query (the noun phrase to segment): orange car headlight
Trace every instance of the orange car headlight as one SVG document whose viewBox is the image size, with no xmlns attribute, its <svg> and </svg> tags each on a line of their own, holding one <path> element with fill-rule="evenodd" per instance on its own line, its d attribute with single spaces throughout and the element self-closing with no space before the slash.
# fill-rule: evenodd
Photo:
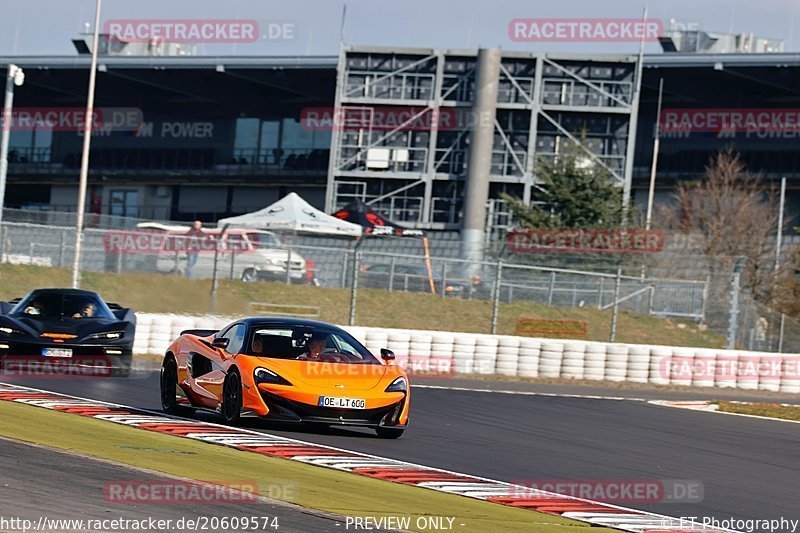
<svg viewBox="0 0 800 533">
<path fill-rule="evenodd" d="M 406 378 L 401 376 L 395 379 L 385 390 L 385 392 L 407 392 L 408 386 Z"/>
<path fill-rule="evenodd" d="M 289 381 L 272 371 L 263 367 L 257 367 L 254 371 L 254 378 L 257 383 L 265 383 L 281 385 L 292 385 Z"/>
</svg>

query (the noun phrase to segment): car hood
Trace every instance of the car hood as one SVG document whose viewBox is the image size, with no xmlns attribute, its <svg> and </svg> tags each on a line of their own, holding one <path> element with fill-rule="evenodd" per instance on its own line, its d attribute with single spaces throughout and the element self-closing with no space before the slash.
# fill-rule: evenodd
<svg viewBox="0 0 800 533">
<path fill-rule="evenodd" d="M 314 361 L 287 360 L 259 357 L 257 358 L 264 363 L 264 366 L 274 371 L 295 385 L 304 385 L 314 387 L 331 387 L 337 385 L 342 385 L 349 390 L 370 390 L 379 385 L 387 374 L 390 367 L 382 364 L 362 364 L 330 363 Z"/>
<path fill-rule="evenodd" d="M 276 259 L 281 261 L 285 261 L 287 257 L 287 253 L 285 250 L 273 249 L 255 249 L 247 252 L 247 255 L 256 255 L 270 259 Z M 296 252 L 290 252 L 289 255 L 291 261 L 302 261 L 305 259 Z"/>
<path fill-rule="evenodd" d="M 35 338 L 40 338 L 42 333 L 51 333 L 75 335 L 78 341 L 94 333 L 109 331 L 123 331 L 129 328 L 130 323 L 101 318 L 95 319 L 79 319 L 67 318 L 59 319 L 24 317 L 16 317 L 2 316 L 0 320 L 0 325 L 6 325 L 22 331 Z"/>
</svg>

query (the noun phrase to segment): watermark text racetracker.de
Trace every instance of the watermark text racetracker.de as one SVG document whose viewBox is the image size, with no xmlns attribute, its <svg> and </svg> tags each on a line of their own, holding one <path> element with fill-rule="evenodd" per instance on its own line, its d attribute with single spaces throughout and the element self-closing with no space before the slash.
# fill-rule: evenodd
<svg viewBox="0 0 800 533">
<path fill-rule="evenodd" d="M 796 134 L 800 133 L 800 108 L 665 108 L 661 113 L 659 120 L 659 136 L 670 136 L 674 134 L 711 133 L 721 134 L 744 133 L 773 133 Z"/>
<path fill-rule="evenodd" d="M 260 21 L 249 19 L 113 19 L 104 22 L 104 33 L 113 39 L 125 42 L 152 43 L 164 42 L 171 43 L 252 43 L 262 40 L 272 41 L 281 40 L 293 40 L 295 36 L 295 23 L 282 21 Z"/>
<path fill-rule="evenodd" d="M 196 481 L 170 480 L 123 480 L 106 482 L 103 487 L 103 498 L 106 503 L 122 505 L 154 504 L 159 505 L 186 505 L 232 503 L 239 504 L 262 503 L 262 496 L 292 502 L 297 501 L 298 487 L 296 483 L 278 482 L 258 482 L 250 480 L 236 481 L 227 481 L 219 483 L 207 483 Z"/>
<path fill-rule="evenodd" d="M 509 488 L 509 496 L 513 498 L 539 498 L 553 493 L 588 500 L 619 504 L 688 503 L 700 503 L 704 496 L 704 484 L 698 480 L 668 479 L 536 479 L 534 480 L 514 481 Z"/>
<path fill-rule="evenodd" d="M 800 356 L 784 354 L 768 355 L 749 355 L 743 354 L 724 357 L 708 354 L 699 354 L 693 357 L 687 356 L 664 356 L 658 362 L 659 375 L 663 378 L 674 379 L 719 381 L 754 382 L 778 382 L 782 380 L 800 380 Z"/>
<path fill-rule="evenodd" d="M 664 32 L 664 26 L 662 21 L 658 19 L 612 18 L 515 18 L 508 22 L 508 37 L 515 42 L 639 42 L 643 40 L 647 42 L 655 42 Z"/>
<path fill-rule="evenodd" d="M 444 378 L 453 377 L 456 371 L 455 362 L 450 356 L 414 356 L 402 354 L 395 354 L 395 362 L 405 370 L 407 375 L 419 377 Z M 352 364 L 332 362 L 319 362 L 315 364 L 305 366 L 300 370 L 305 376 L 317 378 L 325 378 L 366 377 L 370 375 L 374 377 L 382 377 L 385 369 L 383 365 L 374 365 Z M 463 365 L 458 371 L 470 373 L 486 373 L 493 368 L 493 363 L 488 362 L 484 366 L 481 361 L 469 361 L 469 365 Z"/>
<path fill-rule="evenodd" d="M 664 235 L 660 230 L 616 229 L 611 230 L 593 229 L 539 229 L 535 230 L 516 230 L 508 232 L 508 248 L 511 253 L 598 253 L 609 254 L 624 253 L 639 254 L 660 252 L 664 246 Z"/>
<path fill-rule="evenodd" d="M 301 109 L 300 124 L 303 129 L 310 131 L 356 131 L 364 129 L 379 131 L 458 131 L 478 125 L 486 125 L 493 124 L 493 115 L 462 108 L 450 108 L 434 109 L 422 107 L 375 106 L 357 106 L 349 105 L 335 108 L 327 107 L 313 107 Z"/>
<path fill-rule="evenodd" d="M 34 532 L 48 533 L 66 531 L 195 531 L 272 531 L 280 529 L 278 517 L 263 515 L 220 516 L 215 515 L 211 516 L 200 515 L 169 519 L 161 519 L 153 517 L 131 518 L 120 517 L 96 519 L 56 518 L 41 515 L 37 520 L 14 517 L 0 516 L 0 531 L 25 533 Z"/>
<path fill-rule="evenodd" d="M 8 114 L 9 127 L 11 131 L 33 131 L 84 132 L 89 124 L 93 130 L 110 131 L 136 131 L 143 122 L 143 111 L 138 108 L 121 108 L 101 107 L 95 108 L 91 114 L 87 114 L 86 108 L 62 107 L 17 107 Z M 2 113 L 0 117 L 0 123 L 5 121 L 6 114 Z"/>
</svg>

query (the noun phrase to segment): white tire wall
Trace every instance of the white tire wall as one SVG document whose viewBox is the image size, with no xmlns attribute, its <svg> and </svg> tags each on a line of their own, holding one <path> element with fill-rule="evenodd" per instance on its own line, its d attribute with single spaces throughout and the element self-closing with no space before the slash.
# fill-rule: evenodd
<svg viewBox="0 0 800 533">
<path fill-rule="evenodd" d="M 627 374 L 628 356 L 628 346 L 621 344 L 608 344 L 606 350 L 606 366 L 605 379 L 609 381 L 621 382 L 626 380 Z"/>
<path fill-rule="evenodd" d="M 564 349 L 562 357 L 561 374 L 561 378 L 581 380 L 584 379 L 584 371 L 586 352 L 586 343 L 582 342 L 571 342 L 569 341 L 564 343 Z"/>
<path fill-rule="evenodd" d="M 800 372 L 796 355 L 714 349 L 595 342 L 453 332 L 423 331 L 357 326 L 346 326 L 346 330 L 377 357 L 382 347 L 394 350 L 397 362 L 410 370 L 446 375 L 455 374 L 491 374 L 529 378 L 558 378 L 706 387 L 735 388 L 747 390 L 761 390 L 800 394 Z M 137 324 L 133 347 L 134 354 L 162 354 L 184 329 L 220 329 L 233 321 L 235 317 L 207 315 L 200 316 L 152 313 L 137 313 Z"/>
<path fill-rule="evenodd" d="M 651 360 L 651 347 L 646 345 L 628 345 L 628 356 L 626 381 L 641 383 L 647 383 L 649 379 Z"/>
<path fill-rule="evenodd" d="M 544 378 L 556 378 L 560 377 L 564 348 L 564 343 L 549 341 L 544 341 L 541 345 L 539 364 L 539 377 Z"/>
</svg>

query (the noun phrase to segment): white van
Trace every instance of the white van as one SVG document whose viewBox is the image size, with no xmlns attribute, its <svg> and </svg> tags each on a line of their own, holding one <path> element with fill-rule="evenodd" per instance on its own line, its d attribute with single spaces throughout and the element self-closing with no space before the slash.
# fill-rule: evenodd
<svg viewBox="0 0 800 533">
<path fill-rule="evenodd" d="M 203 236 L 189 244 L 189 239 L 182 237 L 190 231 L 189 227 L 148 222 L 136 225 L 141 230 L 165 233 L 167 237 L 161 240 L 156 265 L 157 272 L 185 275 L 189 248 L 197 250 L 197 260 L 192 270 L 192 279 L 206 279 L 212 277 L 214 266 L 214 244 L 221 238 L 217 260 L 217 279 L 235 278 L 250 282 L 262 280 L 285 281 L 287 276 L 287 259 L 289 266 L 289 278 L 292 283 L 313 283 L 313 276 L 304 258 L 295 252 L 283 247 L 278 237 L 274 233 L 262 230 L 240 229 L 229 229 L 220 237 L 221 229 L 202 229 Z"/>
</svg>

